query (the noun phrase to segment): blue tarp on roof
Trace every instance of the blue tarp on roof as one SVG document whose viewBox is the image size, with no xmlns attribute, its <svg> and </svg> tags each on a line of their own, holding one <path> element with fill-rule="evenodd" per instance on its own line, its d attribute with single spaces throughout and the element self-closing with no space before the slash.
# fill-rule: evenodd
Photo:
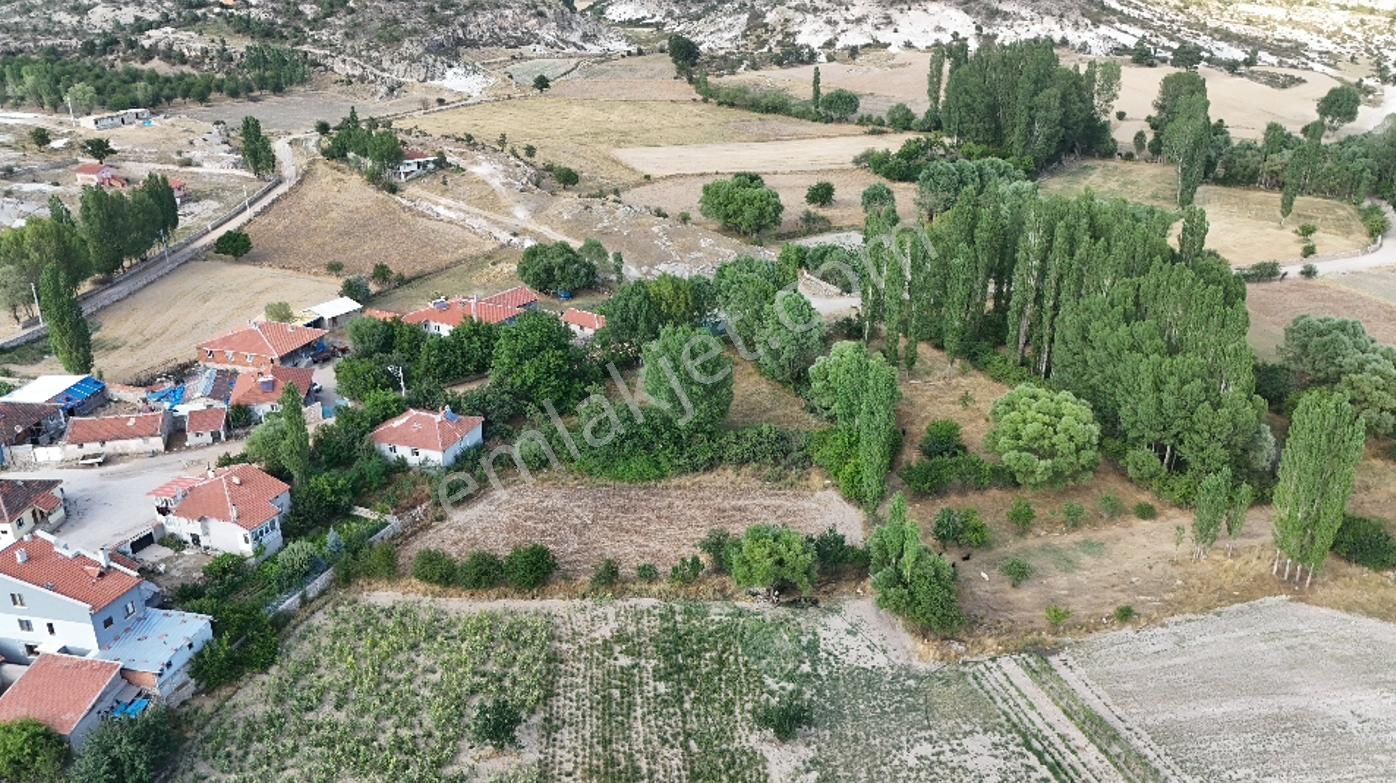
<svg viewBox="0 0 1396 783">
<path fill-rule="evenodd" d="M 170 409 L 174 408 L 183 402 L 185 395 L 185 388 L 184 384 L 179 384 L 159 391 L 151 392 L 147 395 L 147 399 L 153 403 L 164 404 L 166 408 Z"/>
<path fill-rule="evenodd" d="M 66 409 L 71 409 L 79 406 L 86 401 L 105 392 L 106 384 L 102 381 L 88 375 L 54 398 L 53 402 L 61 405 Z"/>
</svg>

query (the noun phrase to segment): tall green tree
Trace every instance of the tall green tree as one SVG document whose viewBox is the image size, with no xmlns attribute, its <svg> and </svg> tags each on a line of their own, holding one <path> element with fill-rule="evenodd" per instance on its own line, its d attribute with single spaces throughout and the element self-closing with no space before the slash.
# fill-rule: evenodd
<svg viewBox="0 0 1396 783">
<path fill-rule="evenodd" d="M 1194 505 L 1194 520 L 1192 528 L 1192 536 L 1195 547 L 1194 559 L 1201 559 L 1205 557 L 1208 550 L 1214 545 L 1231 508 L 1233 493 L 1230 469 L 1224 469 L 1207 476 L 1198 483 Z"/>
<path fill-rule="evenodd" d="M 248 115 L 243 118 L 240 135 L 244 160 L 251 172 L 258 177 L 264 177 L 275 169 L 275 155 L 271 143 L 263 133 L 260 121 L 254 116 Z"/>
<path fill-rule="evenodd" d="M 688 326 L 665 326 L 657 339 L 645 345 L 643 351 L 643 377 L 646 398 L 666 409 L 680 426 L 693 429 L 713 429 L 726 417 L 733 398 L 732 360 L 723 350 L 720 342 L 707 331 Z"/>
<path fill-rule="evenodd" d="M 985 441 L 990 450 L 1000 455 L 1019 483 L 1029 487 L 1060 486 L 1081 480 L 1093 472 L 1100 462 L 1098 446 L 1100 429 L 1089 406 L 1067 391 L 1055 392 L 1032 384 L 1023 384 L 996 400 L 989 415 L 993 425 Z"/>
<path fill-rule="evenodd" d="M 1190 206 L 1184 209 L 1183 225 L 1179 240 L 1179 248 L 1180 254 L 1185 261 L 1194 262 L 1200 260 L 1203 256 L 1209 225 L 1205 211 L 1195 206 Z"/>
<path fill-rule="evenodd" d="M 727 569 L 738 586 L 774 591 L 784 587 L 792 587 L 802 592 L 812 591 L 817 571 L 814 545 L 807 537 L 787 528 L 768 525 L 757 525 L 748 529 L 742 537 L 729 543 L 726 550 Z"/>
<path fill-rule="evenodd" d="M 311 459 L 310 440 L 303 409 L 305 393 L 298 389 L 294 383 L 289 383 L 285 388 L 280 399 L 281 440 L 279 447 L 281 463 L 291 475 L 295 486 L 303 486 L 310 477 L 311 469 Z"/>
<path fill-rule="evenodd" d="M 1285 579 L 1289 578 L 1291 564 L 1297 562 L 1296 581 L 1307 566 L 1307 585 L 1326 559 L 1342 522 L 1365 441 L 1365 429 L 1344 394 L 1325 391 L 1311 391 L 1304 394 L 1295 410 L 1280 465 L 1279 479 L 1274 491 L 1276 558 L 1271 572 L 1277 572 L 1281 553 L 1286 558 Z"/>
<path fill-rule="evenodd" d="M 1212 128 L 1208 113 L 1209 104 L 1205 96 L 1191 95 L 1180 101 L 1176 109 L 1176 115 L 1169 123 L 1163 133 L 1163 146 L 1165 155 L 1176 165 L 1178 174 L 1177 203 L 1182 207 L 1191 205 L 1204 178 L 1211 150 L 1211 138 Z"/>
<path fill-rule="evenodd" d="M 39 287 L 40 310 L 48 330 L 51 350 L 68 373 L 85 374 L 91 371 L 93 363 L 90 330 L 75 295 L 73 287 L 59 267 L 51 266 L 44 270 Z"/>
<path fill-rule="evenodd" d="M 948 562 L 921 542 L 919 527 L 908 520 L 906 501 L 899 493 L 892 499 L 886 520 L 875 528 L 869 540 L 870 572 L 878 606 L 932 632 L 943 635 L 951 634 L 963 627 L 965 619 L 960 608 L 954 570 Z"/>
<path fill-rule="evenodd" d="M 82 190 L 79 213 L 80 232 L 87 246 L 87 252 L 93 274 L 110 275 L 121 269 L 127 256 L 128 245 L 127 239 L 132 232 L 129 217 L 129 202 L 122 195 L 110 192 L 100 187 L 87 187 Z"/>
<path fill-rule="evenodd" d="M 802 383 L 811 364 L 823 353 L 825 327 L 823 318 L 804 296 L 797 292 L 779 291 L 767 308 L 757 332 L 758 365 L 764 374 L 781 383 L 792 384 Z"/>
<path fill-rule="evenodd" d="M 819 106 L 822 98 L 821 81 L 821 75 L 819 67 L 815 66 L 812 79 L 812 90 L 811 103 L 815 106 Z"/>
<path fill-rule="evenodd" d="M 1343 84 L 1332 88 L 1317 104 L 1318 115 L 1329 131 L 1335 131 L 1356 119 L 1361 105 L 1361 95 L 1355 87 Z"/>
</svg>

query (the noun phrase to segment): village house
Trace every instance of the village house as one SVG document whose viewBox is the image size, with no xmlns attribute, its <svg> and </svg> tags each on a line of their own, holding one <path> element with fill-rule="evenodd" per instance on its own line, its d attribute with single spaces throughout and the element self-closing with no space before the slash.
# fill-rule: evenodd
<svg viewBox="0 0 1396 783">
<path fill-rule="evenodd" d="M 347 326 L 349 322 L 363 313 L 363 306 L 353 299 L 346 297 L 340 297 L 307 309 L 307 316 L 304 326 L 323 329 L 330 331 L 337 331 Z"/>
<path fill-rule="evenodd" d="M 193 446 L 210 445 L 226 441 L 228 434 L 227 408 L 215 406 L 187 411 L 185 418 L 186 445 Z"/>
<path fill-rule="evenodd" d="M 100 407 L 108 401 L 107 384 L 89 375 L 44 375 L 0 397 L 0 403 L 57 404 L 65 416 L 85 415 Z"/>
<path fill-rule="evenodd" d="M 133 108 L 99 114 L 95 114 L 83 117 L 80 122 L 83 127 L 92 130 L 107 130 L 115 128 L 139 125 L 151 119 L 152 115 L 147 108 Z"/>
<path fill-rule="evenodd" d="M 78 166 L 75 170 L 75 179 L 77 184 L 82 187 L 98 187 L 114 190 L 127 190 L 130 184 L 115 168 L 108 164 L 93 163 Z"/>
<path fill-rule="evenodd" d="M 240 373 L 236 379 L 229 400 L 229 404 L 245 406 L 250 410 L 257 421 L 264 419 L 267 414 L 280 411 L 282 395 L 288 385 L 294 385 L 299 393 L 303 405 L 312 397 L 313 373 L 312 368 L 272 366 L 261 372 Z"/>
<path fill-rule="evenodd" d="M 519 285 L 482 298 L 480 301 L 489 304 L 515 308 L 522 310 L 531 311 L 536 309 L 539 302 L 539 298 L 536 292 L 526 286 Z"/>
<path fill-rule="evenodd" d="M 403 160 L 399 163 L 394 171 L 395 177 L 401 182 L 423 173 L 437 169 L 437 161 L 434 155 L 418 149 L 408 149 L 404 151 Z"/>
<path fill-rule="evenodd" d="M 61 407 L 53 403 L 20 403 L 0 401 L 0 464 L 10 464 L 15 461 L 12 449 L 16 447 L 45 446 L 61 439 L 66 427 L 66 421 Z"/>
<path fill-rule="evenodd" d="M 238 330 L 198 344 L 198 361 L 206 366 L 239 369 L 261 369 L 276 365 L 287 366 L 309 366 L 312 362 L 312 357 L 324 350 L 325 330 L 278 322 L 258 322 Z"/>
<path fill-rule="evenodd" d="M 377 427 L 372 434 L 375 448 L 390 460 L 402 459 L 407 465 L 450 467 L 462 453 L 483 443 L 483 418 L 457 415 L 449 407 L 438 413 L 411 409 Z"/>
<path fill-rule="evenodd" d="M 128 689 L 136 690 L 121 677 L 121 666 L 119 662 L 55 653 L 42 654 L 0 698 L 0 722 L 28 719 L 37 720 L 65 739 L 75 750 L 100 722 L 118 709 L 120 695 Z"/>
<path fill-rule="evenodd" d="M 66 517 L 66 502 L 59 480 L 25 479 L 0 479 L 0 546 L 6 546 L 18 539 L 33 533 L 38 525 L 46 523 L 58 524 Z"/>
<path fill-rule="evenodd" d="M 172 414 L 165 409 L 146 413 L 88 418 L 74 418 L 70 420 L 65 441 L 64 456 L 69 459 L 76 459 L 89 454 L 152 454 L 165 451 L 174 424 Z"/>
<path fill-rule="evenodd" d="M 509 324 L 525 313 L 523 309 L 492 303 L 473 297 L 462 299 L 436 299 L 426 308 L 404 315 L 401 320 L 405 323 L 419 325 L 429 333 L 448 337 L 457 327 L 468 320 L 494 324 Z"/>
<path fill-rule="evenodd" d="M 605 316 L 575 308 L 569 308 L 562 314 L 562 320 L 576 336 L 576 342 L 585 343 L 590 341 L 600 329 L 605 328 Z"/>
<path fill-rule="evenodd" d="M 291 507 L 289 485 L 252 465 L 244 464 L 212 471 L 202 477 L 184 477 L 168 482 L 148 494 L 155 499 L 157 516 L 162 520 L 165 533 L 179 538 L 194 546 L 210 550 L 260 558 L 271 556 L 281 549 L 283 543 L 282 524 Z"/>
<path fill-rule="evenodd" d="M 123 678 L 159 698 L 170 699 L 189 690 L 188 663 L 213 636 L 209 616 L 156 609 L 149 605 L 159 598 L 159 589 L 139 577 L 136 563 L 118 554 L 85 552 L 40 531 L 17 540 L 0 551 L 0 654 L 9 663 L 32 661 L 44 654 L 59 653 L 114 661 L 120 664 Z"/>
</svg>

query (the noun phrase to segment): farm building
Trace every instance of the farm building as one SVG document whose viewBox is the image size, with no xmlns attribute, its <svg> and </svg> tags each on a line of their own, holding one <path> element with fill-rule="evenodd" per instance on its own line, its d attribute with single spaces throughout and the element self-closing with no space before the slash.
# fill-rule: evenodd
<svg viewBox="0 0 1396 783">
<path fill-rule="evenodd" d="M 59 406 L 65 416 L 86 415 L 108 401 L 106 383 L 89 375 L 47 375 L 40 377 L 1 397 L 0 402 L 37 404 L 49 403 Z"/>
<path fill-rule="evenodd" d="M 351 298 L 345 297 L 340 297 L 324 303 L 308 308 L 304 326 L 332 331 L 344 328 L 349 322 L 363 313 L 363 306 Z"/>
<path fill-rule="evenodd" d="M 394 173 L 398 181 L 405 181 L 422 173 L 437 169 L 437 163 L 434 155 L 418 149 L 404 150 L 403 160 L 397 166 Z"/>
<path fill-rule="evenodd" d="M 575 308 L 569 308 L 562 314 L 562 320 L 572 331 L 576 336 L 578 342 L 589 342 L 601 328 L 605 326 L 605 316 Z"/>
<path fill-rule="evenodd" d="M 254 466 L 244 464 L 211 472 L 202 478 L 188 477 L 174 479 L 148 493 L 155 499 L 157 515 L 161 518 L 165 532 L 186 541 L 192 545 L 214 551 L 264 557 L 274 554 L 282 548 L 282 522 L 290 509 L 290 486 Z"/>
<path fill-rule="evenodd" d="M 80 122 L 83 127 L 93 130 L 105 130 L 142 124 L 151 119 L 152 115 L 148 109 L 142 108 L 134 108 L 117 111 L 90 115 L 82 118 Z"/>
<path fill-rule="evenodd" d="M 137 690 L 121 677 L 121 665 L 117 662 L 57 653 L 40 654 L 15 683 L 0 698 L 0 722 L 34 718 L 68 741 L 71 746 L 78 748 L 89 733 L 105 718 L 118 710 L 120 693 Z"/>
<path fill-rule="evenodd" d="M 456 415 L 449 407 L 438 413 L 411 409 L 373 430 L 372 438 L 378 451 L 391 460 L 401 459 L 409 465 L 450 467 L 464 451 L 483 444 L 483 418 Z"/>
<path fill-rule="evenodd" d="M 173 416 L 166 410 L 129 415 L 70 419 L 65 442 L 64 456 L 72 460 L 88 454 L 151 454 L 165 451 L 173 425 Z"/>
<path fill-rule="evenodd" d="M 47 523 L 59 524 L 66 515 L 66 503 L 60 480 L 20 479 L 0 479 L 0 546 L 5 546 L 32 533 L 39 524 Z"/>
<path fill-rule="evenodd" d="M 185 418 L 186 444 L 191 446 L 200 445 L 209 445 L 225 441 L 228 433 L 227 409 L 215 406 L 188 411 Z"/>
<path fill-rule="evenodd" d="M 62 408 L 55 403 L 34 403 L 0 402 L 0 464 L 11 464 L 15 459 L 10 450 L 15 447 L 45 446 L 62 438 L 66 423 Z"/>
<path fill-rule="evenodd" d="M 260 421 L 268 414 L 279 411 L 281 407 L 280 400 L 287 386 L 294 385 L 300 394 L 303 403 L 312 396 L 313 372 L 312 368 L 272 366 L 261 372 L 245 372 L 238 375 L 229 398 L 229 405 L 241 405 L 250 409 L 256 419 Z"/>
<path fill-rule="evenodd" d="M 177 204 L 182 204 L 189 200 L 190 196 L 187 185 L 183 180 L 173 179 L 167 180 Z"/>
<path fill-rule="evenodd" d="M 78 185 L 84 187 L 101 187 L 107 189 L 124 190 L 129 187 L 128 181 L 113 167 L 108 164 L 95 163 L 79 165 L 75 171 L 75 178 Z"/>
<path fill-rule="evenodd" d="M 324 350 L 325 330 L 278 322 L 257 322 L 238 330 L 199 344 L 197 360 L 206 366 L 239 369 L 261 369 L 275 365 L 290 366 L 308 366 L 313 356 Z"/>
<path fill-rule="evenodd" d="M 497 324 L 510 324 L 526 311 L 516 307 L 487 302 L 475 296 L 463 299 L 436 299 L 426 308 L 407 314 L 401 318 L 406 323 L 419 325 L 429 333 L 445 336 L 451 334 L 455 328 L 468 320 Z"/>
</svg>

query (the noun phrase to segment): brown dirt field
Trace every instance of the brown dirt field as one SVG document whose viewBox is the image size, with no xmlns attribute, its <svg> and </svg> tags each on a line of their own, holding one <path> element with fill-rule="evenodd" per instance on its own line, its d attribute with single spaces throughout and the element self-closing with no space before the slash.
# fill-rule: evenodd
<svg viewBox="0 0 1396 783">
<path fill-rule="evenodd" d="M 1299 316 L 1305 314 L 1359 320 L 1374 339 L 1390 345 L 1396 345 L 1396 304 L 1362 294 L 1358 291 L 1331 281 L 1327 277 L 1312 281 L 1297 280 L 1251 285 L 1247 287 L 1247 305 L 1251 318 L 1248 341 L 1261 357 L 1273 360 L 1283 340 L 1284 328 Z"/>
<path fill-rule="evenodd" d="M 459 226 L 436 220 L 403 206 L 366 183 L 361 177 L 324 162 L 317 162 L 282 200 L 250 223 L 246 230 L 253 240 L 253 250 L 243 261 L 259 265 L 324 274 L 327 262 L 342 262 L 345 275 L 367 274 L 377 262 L 388 263 L 395 271 L 413 277 L 442 269 L 460 260 L 492 249 L 495 244 Z"/>
<path fill-rule="evenodd" d="M 1374 298 L 1396 307 L 1396 267 L 1385 267 L 1362 271 L 1327 275 L 1322 276 L 1322 283 L 1357 292 L 1365 297 Z"/>
<path fill-rule="evenodd" d="M 803 532 L 819 532 L 834 526 L 851 541 L 863 541 L 862 514 L 828 489 L 817 492 L 778 488 L 729 473 L 719 473 L 651 486 L 521 486 L 489 493 L 408 541 L 401 553 L 404 563 L 425 547 L 439 548 L 458 557 L 480 548 L 503 555 L 519 544 L 543 543 L 553 550 L 563 575 L 578 578 L 587 577 L 601 560 L 613 556 L 628 574 L 639 564 L 653 563 L 664 572 L 677 561 L 696 553 L 696 546 L 710 529 L 724 529 L 736 534 L 757 523 L 783 524 Z"/>
<path fill-rule="evenodd" d="M 985 454 L 982 443 L 989 430 L 989 410 L 994 400 L 1012 389 L 992 380 L 963 361 L 952 367 L 942 352 L 923 343 L 919 348 L 917 362 L 909 378 L 903 377 L 897 415 L 898 423 L 904 432 L 902 448 L 896 468 L 920 459 L 918 444 L 928 424 L 933 420 L 950 419 L 961 424 L 963 440 L 972 453 Z M 900 481 L 894 476 L 892 480 L 894 493 L 900 487 Z"/>
<path fill-rule="evenodd" d="M 684 174 L 747 172 L 806 172 L 833 169 L 851 169 L 854 157 L 871 148 L 897 148 L 915 134 L 884 134 L 876 135 L 859 133 L 827 138 L 653 146 L 618 148 L 612 151 L 617 159 L 642 173 L 656 177 Z"/>
<path fill-rule="evenodd" d="M 882 114 L 895 103 L 903 102 L 920 115 L 928 108 L 928 73 L 930 53 L 917 51 L 872 52 L 861 56 L 854 62 L 832 62 L 819 64 L 822 91 L 826 94 L 835 89 L 848 89 L 860 96 L 860 113 Z M 745 84 L 785 90 L 799 99 L 809 99 L 815 65 L 802 65 L 793 67 L 746 72 L 717 80 L 723 84 Z"/>
<path fill-rule="evenodd" d="M 1358 212 L 1349 204 L 1306 196 L 1297 200 L 1294 211 L 1284 227 L 1279 224 L 1280 193 L 1205 185 L 1200 188 L 1195 202 L 1207 212 L 1210 225 L 1207 245 L 1235 265 L 1247 265 L 1263 261 L 1298 261 L 1301 245 L 1294 228 L 1308 222 L 1319 227 L 1314 239 L 1320 256 L 1364 249 L 1368 242 Z M 1042 182 L 1045 191 L 1072 194 L 1090 190 L 1104 197 L 1122 198 L 1168 210 L 1175 209 L 1176 169 L 1161 164 L 1096 161 L 1064 168 Z"/>
<path fill-rule="evenodd" d="M 672 62 L 666 54 L 653 54 L 637 57 L 628 57 L 610 60 L 585 61 L 575 70 L 562 79 L 555 80 L 549 92 L 550 96 L 577 99 L 672 101 L 692 101 L 697 96 L 692 87 L 676 76 Z"/>
<path fill-rule="evenodd" d="M 827 427 L 829 423 L 810 412 L 806 407 L 804 401 L 788 388 L 771 380 L 760 373 L 755 363 L 736 356 L 734 351 L 729 351 L 733 356 L 734 376 L 734 397 L 727 420 L 730 425 L 740 427 L 769 424 L 784 428 L 813 431 Z"/>
<path fill-rule="evenodd" d="M 916 215 L 915 202 L 916 186 L 909 183 L 888 183 L 866 171 L 846 169 L 841 170 L 801 173 L 763 174 L 766 184 L 777 191 L 786 210 L 780 232 L 793 233 L 799 229 L 798 219 L 805 209 L 810 209 L 828 218 L 834 228 L 862 227 L 864 215 L 861 206 L 861 193 L 866 187 L 879 182 L 890 186 L 897 197 L 898 211 L 904 221 L 912 221 Z M 715 229 L 719 226 L 700 214 L 698 205 L 703 186 L 715 178 L 710 175 L 685 175 L 665 178 L 624 191 L 623 200 L 650 208 L 663 208 L 671 217 L 687 211 L 695 223 Z M 804 202 L 805 194 L 810 186 L 821 181 L 827 181 L 835 185 L 835 201 L 830 207 L 811 207 Z"/>
<path fill-rule="evenodd" d="M 436 135 L 473 133 L 479 139 L 493 141 L 502 131 L 514 145 L 534 144 L 538 150 L 537 159 L 571 166 L 582 175 L 582 190 L 604 185 L 627 184 L 641 180 L 640 174 L 610 154 L 616 148 L 743 142 L 862 134 L 857 126 L 820 124 L 773 116 L 764 116 L 699 102 L 640 100 L 572 100 L 561 97 L 545 96 L 496 101 L 404 120 L 403 124 Z"/>
</svg>

